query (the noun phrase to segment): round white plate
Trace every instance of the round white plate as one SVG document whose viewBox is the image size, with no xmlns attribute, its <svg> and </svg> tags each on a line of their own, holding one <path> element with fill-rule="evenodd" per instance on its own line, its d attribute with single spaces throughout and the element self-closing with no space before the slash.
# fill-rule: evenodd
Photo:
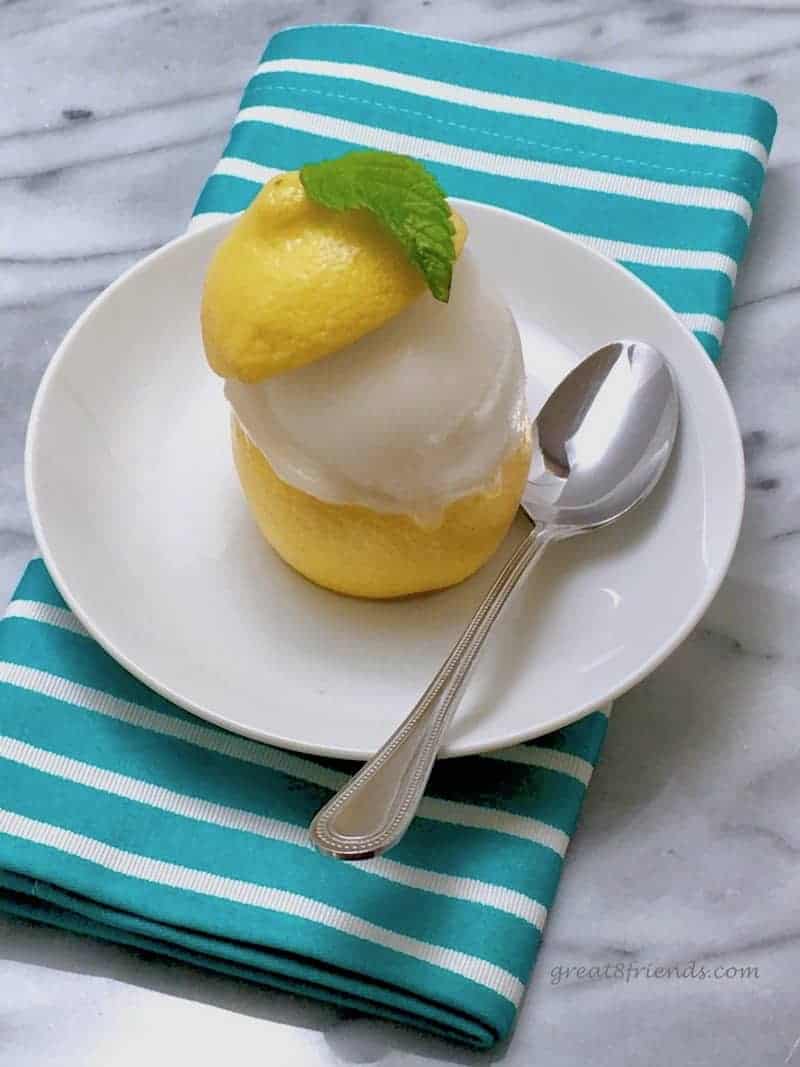
<svg viewBox="0 0 800 1067">
<path fill-rule="evenodd" d="M 107 651 L 139 678 L 186 709 L 242 734 L 293 749 L 360 759 L 374 752 L 417 699 L 528 521 L 520 517 L 496 558 L 471 580 L 447 592 L 395 602 L 362 602 L 320 590 L 286 567 L 260 538 L 240 492 L 230 456 L 227 412 L 220 381 L 205 366 L 198 323 L 201 286 L 210 255 L 232 224 L 227 220 L 173 242 L 140 263 L 99 297 L 70 331 L 44 375 L 31 415 L 26 458 L 27 492 L 38 542 L 51 574 L 71 608 Z M 448 736 L 446 755 L 460 755 L 506 746 L 558 728 L 628 689 L 658 665 L 690 631 L 715 593 L 731 558 L 741 520 L 744 481 L 740 436 L 726 392 L 706 353 L 665 304 L 623 269 L 553 229 L 497 209 L 460 202 L 482 268 L 500 284 L 520 325 L 533 402 L 540 403 L 580 355 L 620 335 L 648 340 L 669 355 L 681 387 L 682 423 L 674 460 L 654 496 L 617 526 L 549 549 L 542 564 L 497 627 Z"/>
</svg>

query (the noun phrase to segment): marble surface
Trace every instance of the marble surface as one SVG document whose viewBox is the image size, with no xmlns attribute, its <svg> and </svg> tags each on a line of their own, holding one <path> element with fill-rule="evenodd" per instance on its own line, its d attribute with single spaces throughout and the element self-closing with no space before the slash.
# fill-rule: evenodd
<svg viewBox="0 0 800 1067">
<path fill-rule="evenodd" d="M 281 0 L 9 0 L 0 7 L 0 369 L 0 597 L 7 595 L 34 548 L 22 487 L 23 433 L 36 383 L 63 333 L 92 297 L 135 260 L 181 231 L 203 179 L 216 160 L 243 85 L 268 34 L 284 25 L 315 21 L 368 21 L 587 61 L 620 70 L 763 94 L 777 105 L 782 122 L 727 337 L 722 373 L 735 401 L 747 450 L 749 491 L 743 533 L 729 578 L 698 630 L 658 672 L 616 706 L 605 751 L 574 839 L 536 972 L 513 1041 L 490 1054 L 476 1055 L 404 1029 L 351 1017 L 332 1009 L 24 923 L 0 920 L 0 1064 L 16 1067 L 218 1063 L 225 1058 L 284 1065 L 504 1063 L 511 1067 L 592 1062 L 595 1067 L 631 1062 L 800 1064 L 800 822 L 800 748 L 798 744 L 798 633 L 800 629 L 800 481 L 796 339 L 800 336 L 800 96 L 800 7 L 790 2 L 565 0 L 389 0 Z M 626 963 L 665 966 L 694 960 L 710 967 L 757 967 L 757 979 L 552 979 L 556 967 Z"/>
</svg>

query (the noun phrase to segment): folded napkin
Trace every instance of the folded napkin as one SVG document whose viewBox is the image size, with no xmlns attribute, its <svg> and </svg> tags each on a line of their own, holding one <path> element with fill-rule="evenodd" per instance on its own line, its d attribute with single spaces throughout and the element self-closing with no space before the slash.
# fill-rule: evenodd
<svg viewBox="0 0 800 1067">
<path fill-rule="evenodd" d="M 533 964 L 566 849 L 607 725 L 600 711 L 532 745 L 438 764 L 418 817 L 403 841 L 384 858 L 345 865 L 316 854 L 306 831 L 315 812 L 353 767 L 261 746 L 194 719 L 134 680 L 92 641 L 62 601 L 41 561 L 30 563 L 0 629 L 0 909 L 417 1026 L 484 1048 L 509 1034 Z M 246 91 L 225 154 L 200 195 L 194 224 L 245 208 L 269 175 L 361 145 L 405 152 L 425 160 L 450 195 L 496 204 L 550 223 L 620 260 L 671 304 L 715 357 L 775 127 L 775 112 L 763 100 L 638 79 L 562 62 L 360 26 L 326 26 L 291 29 L 274 37 Z"/>
</svg>

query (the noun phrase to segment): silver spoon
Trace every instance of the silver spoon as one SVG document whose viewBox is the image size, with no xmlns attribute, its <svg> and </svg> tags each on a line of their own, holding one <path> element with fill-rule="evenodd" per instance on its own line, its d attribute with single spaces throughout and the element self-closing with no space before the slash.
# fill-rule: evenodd
<svg viewBox="0 0 800 1067">
<path fill-rule="evenodd" d="M 536 525 L 517 547 L 419 702 L 389 740 L 319 812 L 311 825 L 312 840 L 320 851 L 341 859 L 358 860 L 381 854 L 398 842 L 414 817 L 457 703 L 488 634 L 514 589 L 527 577 L 547 545 L 614 522 L 650 494 L 667 464 L 677 432 L 679 412 L 678 394 L 672 372 L 662 354 L 646 343 L 622 341 L 605 346 L 583 360 L 561 383 L 543 407 L 534 426 L 534 455 L 521 506 Z"/>
</svg>

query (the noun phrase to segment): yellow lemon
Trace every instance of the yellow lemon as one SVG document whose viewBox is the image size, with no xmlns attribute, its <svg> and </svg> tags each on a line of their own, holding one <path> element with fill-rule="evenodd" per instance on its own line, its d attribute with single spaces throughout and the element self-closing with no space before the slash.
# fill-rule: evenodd
<svg viewBox="0 0 800 1067">
<path fill-rule="evenodd" d="M 249 382 L 261 380 L 328 356 L 384 324 L 425 291 L 424 275 L 409 261 L 401 245 L 369 211 L 336 212 L 311 201 L 306 195 L 297 171 L 279 175 L 267 183 L 216 251 L 206 276 L 201 313 L 203 339 L 208 361 L 216 374 Z M 460 252 L 467 231 L 463 220 L 453 211 L 456 252 Z"/>
<path fill-rule="evenodd" d="M 279 479 L 262 452 L 251 442 L 234 415 L 232 422 L 234 460 L 246 498 L 263 536 L 286 562 L 317 585 L 342 593 L 367 598 L 392 598 L 448 587 L 470 576 L 490 558 L 504 537 L 516 513 L 527 476 L 530 459 L 530 440 L 525 436 L 516 450 L 504 460 L 492 490 L 466 495 L 448 506 L 435 526 L 421 525 L 410 516 L 375 511 L 365 507 L 327 503 Z"/>
</svg>

